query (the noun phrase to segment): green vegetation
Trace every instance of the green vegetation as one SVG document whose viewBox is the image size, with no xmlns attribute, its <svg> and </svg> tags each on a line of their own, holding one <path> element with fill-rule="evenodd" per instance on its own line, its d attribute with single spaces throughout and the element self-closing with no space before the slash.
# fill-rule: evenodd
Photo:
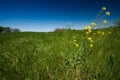
<svg viewBox="0 0 120 80">
<path fill-rule="evenodd" d="M 18 29 L 14 31 L 19 33 L 5 33 L 6 32 L 10 32 L 10 28 L 8 27 L 6 28 L 0 27 L 0 76 L 0 80 L 120 80 L 120 31 L 119 22 L 120 20 L 117 21 L 115 27 L 110 28 L 106 28 L 108 27 L 108 22 L 106 19 L 106 17 L 110 16 L 110 12 L 106 11 L 106 7 L 102 7 L 102 9 L 98 14 L 95 21 L 94 21 L 89 25 L 85 27 L 85 30 L 73 30 L 69 28 L 67 29 L 61 29 L 57 28 L 54 32 L 43 32 L 39 33 L 35 32 L 21 32 L 20 34 Z"/>
<path fill-rule="evenodd" d="M 38 33 L 32 32 L 12 33 L 0 33 L 0 80 L 119 80 L 120 78 L 120 29 L 119 27 L 117 28 L 113 28 L 111 29 L 109 28 L 97 30 L 92 30 L 92 32 L 87 35 L 85 34 L 86 30 L 81 30 L 83 31 L 77 30 L 66 30 L 58 32 Z M 91 40 L 90 38 L 87 40 L 88 35 L 93 38 L 93 46 L 89 46 Z M 102 31 L 105 33 L 101 35 L 100 35 L 98 31 Z M 79 45 L 77 47 L 75 43 Z"/>
</svg>

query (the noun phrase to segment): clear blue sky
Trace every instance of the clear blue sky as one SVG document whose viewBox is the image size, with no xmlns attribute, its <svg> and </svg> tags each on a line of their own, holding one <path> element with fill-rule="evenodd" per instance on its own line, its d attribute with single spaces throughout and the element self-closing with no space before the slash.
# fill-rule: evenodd
<svg viewBox="0 0 120 80">
<path fill-rule="evenodd" d="M 106 6 L 109 12 L 110 10 L 111 14 L 111 15 L 109 19 L 111 21 L 113 21 L 119 18 L 120 18 L 120 0 L 0 0 L 0 26 L 8 26 L 14 28 L 18 28 L 23 31 L 51 31 L 58 27 L 59 28 L 64 28 L 68 25 L 66 24 L 72 23 L 74 28 L 79 29 L 83 28 L 84 26 L 89 24 L 90 22 L 94 20 L 97 14 L 101 8 L 102 6 Z"/>
</svg>

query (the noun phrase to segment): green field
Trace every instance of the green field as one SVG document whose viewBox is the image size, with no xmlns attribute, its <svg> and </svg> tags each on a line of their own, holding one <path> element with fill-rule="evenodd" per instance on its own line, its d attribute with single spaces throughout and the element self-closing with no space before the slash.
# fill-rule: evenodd
<svg viewBox="0 0 120 80">
<path fill-rule="evenodd" d="M 88 35 L 85 34 L 85 30 L 66 30 L 55 32 L 31 32 L 11 33 L 0 33 L 0 80 L 120 80 L 120 28 L 108 28 L 106 29 L 94 30 Z M 93 38 L 93 43 L 92 41 L 93 46 L 88 46 L 91 44 L 87 39 L 89 36 Z M 100 31 L 105 32 L 103 33 L 105 34 L 101 35 L 96 31 Z M 77 46 L 73 43 L 76 42 Z M 110 31 L 111 33 L 108 32 Z"/>
</svg>

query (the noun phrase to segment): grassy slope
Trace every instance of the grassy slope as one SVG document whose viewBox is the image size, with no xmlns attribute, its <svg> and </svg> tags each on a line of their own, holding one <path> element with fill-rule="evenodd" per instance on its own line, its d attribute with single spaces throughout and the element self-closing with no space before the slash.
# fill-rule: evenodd
<svg viewBox="0 0 120 80">
<path fill-rule="evenodd" d="M 77 62 L 81 62 L 77 65 L 81 71 L 77 69 L 77 67 L 72 68 L 74 67 L 71 65 L 75 65 L 75 63 L 73 58 L 82 52 L 78 52 L 78 48 L 77 48 L 73 45 L 73 41 L 72 37 L 75 35 L 77 36 L 77 40 L 80 46 L 81 41 L 84 36 L 83 31 L 72 31 L 44 33 L 8 33 L 0 33 L 0 76 L 1 80 L 73 80 L 77 79 L 86 80 L 94 80 L 92 79 L 99 80 L 116 80 L 120 79 L 119 75 L 120 75 L 120 47 L 120 28 L 113 28 L 115 29 L 111 29 L 112 34 L 104 38 L 96 37 L 98 36 L 95 37 L 96 41 L 96 43 L 93 49 L 84 50 L 85 56 L 83 56 L 81 60 L 75 61 Z M 106 32 L 106 34 L 108 29 L 104 29 L 102 30 Z M 78 66 L 80 64 L 83 66 L 81 67 Z M 81 61 L 85 62 L 83 63 Z"/>
</svg>

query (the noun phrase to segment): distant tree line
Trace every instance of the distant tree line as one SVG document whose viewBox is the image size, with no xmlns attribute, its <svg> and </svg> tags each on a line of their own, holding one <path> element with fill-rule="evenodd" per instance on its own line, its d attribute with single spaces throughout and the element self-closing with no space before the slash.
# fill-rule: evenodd
<svg viewBox="0 0 120 80">
<path fill-rule="evenodd" d="M 109 26 L 111 28 L 120 28 L 120 18 L 118 19 L 113 22 L 113 25 Z"/>
<path fill-rule="evenodd" d="M 53 31 L 56 32 L 61 32 L 65 30 L 66 29 L 61 28 L 57 28 Z"/>
<path fill-rule="evenodd" d="M 67 28 L 57 28 L 53 31 L 56 32 L 60 32 L 73 30 L 75 29 Z"/>
<path fill-rule="evenodd" d="M 0 26 L 0 33 L 11 32 L 21 32 L 20 29 L 16 28 L 12 29 L 14 28 Z"/>
<path fill-rule="evenodd" d="M 120 18 L 116 20 L 115 21 L 114 23 L 116 27 L 120 27 Z"/>
</svg>

